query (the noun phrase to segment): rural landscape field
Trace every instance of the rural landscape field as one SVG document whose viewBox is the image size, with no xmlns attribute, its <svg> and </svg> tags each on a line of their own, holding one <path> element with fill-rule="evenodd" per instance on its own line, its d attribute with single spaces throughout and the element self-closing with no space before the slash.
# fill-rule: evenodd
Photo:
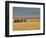
<svg viewBox="0 0 46 38">
<path fill-rule="evenodd" d="M 40 28 L 40 18 L 38 17 L 26 18 L 16 18 L 14 17 L 13 27 L 13 31 L 20 30 L 39 30 Z"/>
<path fill-rule="evenodd" d="M 13 31 L 24 30 L 40 30 L 40 8 L 35 8 L 23 7 L 13 7 Z"/>
</svg>

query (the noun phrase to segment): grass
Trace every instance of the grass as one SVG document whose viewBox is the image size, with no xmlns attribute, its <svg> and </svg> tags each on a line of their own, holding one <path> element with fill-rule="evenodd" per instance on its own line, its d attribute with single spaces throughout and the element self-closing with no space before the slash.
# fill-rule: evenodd
<svg viewBox="0 0 46 38">
<path fill-rule="evenodd" d="M 20 30 L 39 30 L 40 28 L 40 18 L 38 17 L 34 17 L 32 18 L 14 18 L 13 27 L 13 31 Z M 14 21 L 17 20 L 16 22 Z M 25 20 L 26 20 L 26 21 L 22 21 Z M 29 21 L 27 21 L 27 20 L 28 20 Z M 31 21 L 30 22 L 30 20 L 31 20 Z"/>
</svg>

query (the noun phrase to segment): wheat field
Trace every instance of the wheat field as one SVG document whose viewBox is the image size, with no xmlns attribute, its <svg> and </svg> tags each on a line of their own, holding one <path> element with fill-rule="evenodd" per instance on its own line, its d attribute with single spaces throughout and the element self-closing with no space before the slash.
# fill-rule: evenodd
<svg viewBox="0 0 46 38">
<path fill-rule="evenodd" d="M 20 22 L 18 23 L 13 23 L 13 31 L 20 30 L 39 30 L 40 28 L 40 22 Z"/>
</svg>

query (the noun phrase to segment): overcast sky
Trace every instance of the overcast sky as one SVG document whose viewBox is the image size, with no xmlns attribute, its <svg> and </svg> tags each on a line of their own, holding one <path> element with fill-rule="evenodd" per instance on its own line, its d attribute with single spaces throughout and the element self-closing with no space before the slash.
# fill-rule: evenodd
<svg viewBox="0 0 46 38">
<path fill-rule="evenodd" d="M 37 17 L 38 16 L 39 18 L 40 14 L 40 8 L 32 8 L 20 7 L 13 7 L 13 16 L 18 17 Z"/>
</svg>

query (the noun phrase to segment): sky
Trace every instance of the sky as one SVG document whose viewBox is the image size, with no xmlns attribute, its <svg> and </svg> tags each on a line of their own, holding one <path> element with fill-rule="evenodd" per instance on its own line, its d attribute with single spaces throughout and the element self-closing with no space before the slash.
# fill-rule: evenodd
<svg viewBox="0 0 46 38">
<path fill-rule="evenodd" d="M 13 16 L 16 17 L 39 17 L 40 15 L 40 8 L 32 8 L 20 7 L 13 7 Z"/>
</svg>

